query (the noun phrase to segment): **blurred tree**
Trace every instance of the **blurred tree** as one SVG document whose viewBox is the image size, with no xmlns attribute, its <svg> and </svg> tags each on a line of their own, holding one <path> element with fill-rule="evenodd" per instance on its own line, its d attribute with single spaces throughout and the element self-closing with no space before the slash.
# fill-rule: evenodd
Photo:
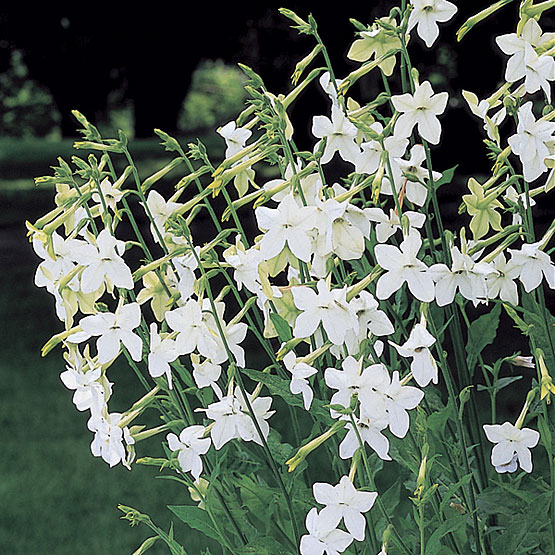
<svg viewBox="0 0 555 555">
<path fill-rule="evenodd" d="M 276 10 L 283 4 L 245 2 L 230 4 L 192 2 L 182 3 L 160 0 L 145 7 L 127 2 L 98 2 L 91 4 L 57 2 L 30 7 L 22 2 L 4 2 L 0 9 L 0 64 L 5 63 L 9 51 L 21 49 L 31 77 L 50 89 L 60 115 L 63 135 L 75 135 L 71 109 L 77 108 L 93 120 L 106 112 L 113 91 L 124 91 L 116 95 L 118 102 L 131 102 L 134 110 L 136 137 L 151 137 L 156 126 L 175 133 L 181 107 L 191 83 L 191 75 L 201 59 L 222 59 L 227 62 L 244 62 L 262 75 L 271 91 L 284 93 L 289 87 L 289 78 L 298 59 L 313 48 L 313 39 L 299 35 Z M 460 45 L 456 45 L 455 30 L 471 15 L 483 8 L 484 1 L 458 1 L 459 12 L 453 20 L 441 26 L 440 45 L 429 50 L 415 34 L 410 41 L 417 68 L 438 88 L 450 90 L 450 109 L 443 121 L 446 131 L 441 148 L 446 168 L 460 160 L 460 150 L 467 143 L 460 136 L 471 138 L 469 143 L 480 146 L 480 131 L 460 95 L 460 89 L 470 88 L 481 98 L 494 89 L 502 78 L 504 67 L 503 56 L 494 42 L 494 36 L 513 31 L 519 2 L 512 3 L 472 30 Z M 354 28 L 348 21 L 352 17 L 369 24 L 376 17 L 385 15 L 397 2 L 382 0 L 375 2 L 357 2 L 346 0 L 331 6 L 323 3 L 295 1 L 284 3 L 305 18 L 312 11 L 338 75 L 344 75 L 357 65 L 346 59 L 345 54 L 354 37 Z M 327 99 L 313 86 L 292 108 L 300 143 L 303 148 L 311 148 L 309 115 L 327 110 Z M 382 90 L 381 78 L 363 80 L 363 86 L 354 92 L 362 102 Z M 472 163 L 484 154 L 475 151 L 466 153 Z M 554 20 L 545 17 L 546 26 Z"/>
</svg>

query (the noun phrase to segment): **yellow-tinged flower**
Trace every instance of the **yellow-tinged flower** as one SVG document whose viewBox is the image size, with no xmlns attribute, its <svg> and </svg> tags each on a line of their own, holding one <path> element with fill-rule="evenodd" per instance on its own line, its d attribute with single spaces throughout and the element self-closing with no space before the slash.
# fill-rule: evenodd
<svg viewBox="0 0 555 555">
<path fill-rule="evenodd" d="M 542 401 L 545 397 L 547 405 L 551 403 L 551 394 L 555 394 L 555 385 L 552 378 L 549 373 L 541 349 L 536 349 L 536 354 L 538 361 L 541 375 L 540 386 L 540 398 Z"/>
<path fill-rule="evenodd" d="M 495 230 L 499 231 L 502 230 L 501 221 L 501 214 L 496 210 L 503 207 L 501 203 L 494 197 L 488 199 L 485 195 L 484 187 L 473 178 L 469 178 L 468 186 L 472 194 L 466 195 L 462 197 L 468 213 L 472 218 L 470 225 L 473 235 L 474 240 L 478 240 L 488 233 L 490 226 Z"/>
</svg>

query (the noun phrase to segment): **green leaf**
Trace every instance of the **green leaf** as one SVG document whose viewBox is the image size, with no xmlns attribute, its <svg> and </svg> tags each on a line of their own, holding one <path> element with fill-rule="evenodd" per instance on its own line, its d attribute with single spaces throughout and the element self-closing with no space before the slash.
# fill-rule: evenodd
<svg viewBox="0 0 555 555">
<path fill-rule="evenodd" d="M 457 513 L 452 516 L 444 520 L 434 531 L 428 540 L 425 551 L 426 555 L 435 555 L 439 553 L 445 553 L 444 548 L 441 543 L 442 538 L 451 532 L 455 532 L 466 525 L 467 518 L 466 515 L 461 515 Z"/>
<path fill-rule="evenodd" d="M 247 544 L 239 548 L 235 548 L 234 552 L 241 555 L 289 555 L 291 552 L 283 547 L 278 541 L 271 537 L 263 537 L 261 536 L 254 539 Z"/>
<path fill-rule="evenodd" d="M 290 405 L 304 408 L 302 396 L 293 395 L 290 390 L 289 381 L 276 376 L 251 369 L 242 369 L 241 372 L 257 382 L 266 385 L 272 395 L 278 395 L 283 398 L 286 403 Z M 326 422 L 332 421 L 329 413 L 324 407 L 324 402 L 314 399 L 310 410 L 311 414 L 324 418 Z"/>
<path fill-rule="evenodd" d="M 436 189 L 443 185 L 451 183 L 458 165 L 455 165 L 455 166 L 446 170 L 442 173 L 442 177 L 436 181 L 434 182 Z"/>
<path fill-rule="evenodd" d="M 275 312 L 270 312 L 270 318 L 278 334 L 278 336 L 281 342 L 287 342 L 293 338 L 290 326 L 285 319 Z"/>
<path fill-rule="evenodd" d="M 190 527 L 203 533 L 207 536 L 221 543 L 221 538 L 219 533 L 214 527 L 207 512 L 206 511 L 195 506 L 175 506 L 171 505 L 167 508 L 174 513 L 178 518 Z"/>
<path fill-rule="evenodd" d="M 471 375 L 473 375 L 477 359 L 479 355 L 485 347 L 493 342 L 497 334 L 497 330 L 501 311 L 501 304 L 495 304 L 494 308 L 487 314 L 481 316 L 472 322 L 468 330 L 468 339 L 466 347 L 468 368 Z"/>
</svg>

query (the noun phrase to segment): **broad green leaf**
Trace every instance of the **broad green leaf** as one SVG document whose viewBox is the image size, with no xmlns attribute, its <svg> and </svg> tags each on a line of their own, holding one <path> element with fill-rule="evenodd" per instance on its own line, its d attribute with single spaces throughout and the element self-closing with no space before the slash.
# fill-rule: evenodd
<svg viewBox="0 0 555 555">
<path fill-rule="evenodd" d="M 435 555 L 439 553 L 446 553 L 445 548 L 441 543 L 442 538 L 451 532 L 455 532 L 466 525 L 467 517 L 466 515 L 462 515 L 454 511 L 454 515 L 444 520 L 434 531 L 427 541 L 425 551 L 426 555 Z"/>
<path fill-rule="evenodd" d="M 167 508 L 172 512 L 182 521 L 190 527 L 203 533 L 207 536 L 217 541 L 221 540 L 220 534 L 218 532 L 214 527 L 207 512 L 206 511 L 195 506 L 175 506 L 171 505 Z"/>
<path fill-rule="evenodd" d="M 468 330 L 468 339 L 466 347 L 467 356 L 467 362 L 470 374 L 473 375 L 477 359 L 479 355 L 485 347 L 493 342 L 497 334 L 497 330 L 501 311 L 501 304 L 495 304 L 494 308 L 487 314 L 481 316 L 472 322 Z"/>
</svg>

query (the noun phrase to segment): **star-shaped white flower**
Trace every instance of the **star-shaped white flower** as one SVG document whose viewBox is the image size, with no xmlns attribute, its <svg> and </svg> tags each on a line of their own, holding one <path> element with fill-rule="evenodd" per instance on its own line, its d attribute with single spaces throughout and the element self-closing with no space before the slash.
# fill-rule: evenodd
<svg viewBox="0 0 555 555">
<path fill-rule="evenodd" d="M 417 33 L 424 41 L 427 47 L 431 47 L 439 35 L 438 22 L 445 22 L 451 19 L 457 11 L 457 7 L 452 3 L 446 0 L 409 0 L 413 8 L 410 15 L 407 29 L 409 32 L 415 27 L 417 27 Z"/>
<path fill-rule="evenodd" d="M 526 472 L 531 473 L 533 467 L 530 449 L 536 446 L 539 440 L 540 435 L 537 431 L 527 428 L 518 429 L 508 421 L 501 425 L 484 425 L 483 428 L 488 440 L 496 444 L 492 449 L 491 460 L 492 464 L 499 473 L 498 467 L 502 467 L 501 472 L 517 470 L 513 460 L 515 456 L 521 468 Z M 509 464 L 509 468 L 502 468 Z"/>
<path fill-rule="evenodd" d="M 120 462 L 129 469 L 134 456 L 133 444 L 135 443 L 127 427 L 122 428 L 119 424 L 122 416 L 120 413 L 107 413 L 103 415 L 97 415 L 93 414 L 87 423 L 88 429 L 96 434 L 91 444 L 91 451 L 94 457 L 100 457 L 112 467 Z"/>
<path fill-rule="evenodd" d="M 406 160 L 399 158 L 395 160 L 400 170 L 402 180 L 406 180 L 405 187 L 405 193 L 408 200 L 413 203 L 419 206 L 423 206 L 426 200 L 428 191 L 427 187 L 420 182 L 429 182 L 429 172 L 427 168 L 423 168 L 422 165 L 426 159 L 425 149 L 422 144 L 417 144 L 412 147 L 410 159 Z M 432 177 L 434 181 L 440 180 L 442 174 L 432 170 Z M 399 193 L 401 187 L 397 187 L 397 193 Z M 385 188 L 382 188 L 382 192 L 386 193 Z M 390 190 L 390 185 L 387 181 Z"/>
<path fill-rule="evenodd" d="M 293 287 L 291 291 L 295 305 L 302 313 L 297 317 L 293 332 L 294 336 L 300 338 L 310 337 L 316 330 L 321 322 L 330 340 L 334 345 L 341 345 L 344 341 L 347 330 L 352 329 L 358 330 L 358 322 L 351 308 L 346 300 L 346 288 L 329 290 L 324 280 L 320 280 L 317 284 L 317 293 L 307 286 Z"/>
<path fill-rule="evenodd" d="M 97 203 L 103 211 L 103 201 L 107 208 L 110 208 L 114 211 L 116 211 L 116 206 L 123 196 L 123 191 L 116 187 L 106 178 L 99 184 L 102 195 L 102 199 L 96 187 L 93 188 L 92 201 Z"/>
<path fill-rule="evenodd" d="M 293 394 L 302 394 L 304 406 L 307 411 L 309 410 L 313 399 L 313 392 L 307 379 L 309 377 L 317 373 L 317 369 L 314 368 L 303 362 L 297 362 L 294 351 L 290 351 L 283 357 L 283 361 L 288 371 L 293 375 L 290 384 L 290 389 Z"/>
<path fill-rule="evenodd" d="M 133 279 L 131 271 L 121 256 L 125 251 L 125 242 L 117 239 L 105 228 L 98 234 L 95 245 L 91 244 L 83 244 L 74 250 L 73 259 L 79 264 L 85 267 L 81 275 L 81 292 L 86 293 L 91 293 L 98 290 L 103 284 L 105 279 L 109 279 L 114 286 L 126 289 L 133 289 Z"/>
<path fill-rule="evenodd" d="M 313 225 L 312 219 L 316 211 L 315 207 L 309 206 L 299 206 L 292 195 L 287 195 L 275 210 L 265 206 L 256 208 L 255 213 L 259 229 L 265 232 L 259 244 L 260 253 L 264 260 L 269 260 L 280 254 L 286 244 L 295 257 L 305 262 L 309 262 L 312 252 L 311 239 L 308 232 L 312 229 Z"/>
<path fill-rule="evenodd" d="M 510 303 L 515 306 L 518 306 L 518 289 L 514 280 L 519 276 L 519 268 L 511 259 L 508 263 L 502 251 L 492 262 L 495 272 L 491 273 L 486 276 L 486 284 L 489 298 L 493 299 L 497 297 L 506 302 Z"/>
<path fill-rule="evenodd" d="M 360 436 L 363 443 L 367 443 L 376 453 L 382 460 L 392 460 L 388 453 L 389 447 L 389 440 L 380 432 L 388 426 L 387 415 L 380 412 L 380 415 L 361 414 L 360 420 L 355 417 L 355 422 Z M 339 447 L 339 454 L 342 459 L 347 459 L 351 458 L 360 446 L 357 435 L 352 426 L 350 419 L 346 425 L 347 433 Z"/>
<path fill-rule="evenodd" d="M 331 120 L 325 116 L 315 116 L 313 119 L 312 132 L 315 137 L 321 139 L 327 138 L 326 145 L 321 160 L 321 164 L 326 164 L 332 159 L 334 154 L 338 152 L 343 160 L 355 164 L 360 149 L 355 140 L 357 133 L 357 128 L 348 119 L 339 105 L 333 104 L 331 111 Z"/>
<path fill-rule="evenodd" d="M 552 57 L 543 55 L 539 56 L 535 50 L 555 38 L 555 33 L 547 33 L 543 34 L 537 21 L 532 17 L 525 24 L 520 35 L 513 33 L 503 35 L 496 38 L 497 44 L 504 53 L 510 56 L 505 73 L 505 78 L 510 84 L 525 77 L 525 91 L 531 93 L 536 92 L 541 86 L 550 102 L 551 94 L 549 82 L 555 79 L 555 61 Z"/>
<path fill-rule="evenodd" d="M 226 143 L 227 148 L 225 154 L 225 159 L 232 157 L 243 149 L 247 140 L 251 137 L 252 133 L 249 129 L 241 128 L 237 128 L 235 121 L 231 121 L 217 130 L 217 133 L 223 137 Z"/>
<path fill-rule="evenodd" d="M 120 353 L 121 343 L 127 348 L 133 360 L 138 362 L 142 360 L 142 339 L 132 331 L 140 325 L 141 319 L 140 307 L 138 303 L 131 303 L 123 305 L 121 301 L 115 313 L 105 312 L 82 318 L 79 324 L 83 331 L 70 335 L 66 341 L 73 343 L 79 343 L 93 336 L 97 336 L 98 364 L 105 364 L 113 360 Z"/>
<path fill-rule="evenodd" d="M 335 487 L 327 483 L 318 482 L 313 485 L 313 494 L 317 502 L 326 506 L 321 510 L 319 515 L 329 526 L 336 528 L 343 518 L 347 531 L 358 541 L 363 541 L 365 536 L 365 526 L 366 522 L 363 514 L 371 509 L 378 495 L 376 492 L 367 492 L 357 491 L 348 476 L 343 476 Z"/>
<path fill-rule="evenodd" d="M 412 294 L 422 302 L 431 302 L 434 298 L 434 284 L 427 267 L 417 256 L 422 244 L 421 236 L 413 227 L 398 248 L 392 245 L 380 244 L 375 246 L 375 256 L 378 263 L 387 272 L 379 278 L 376 288 L 376 296 L 383 301 L 388 298 L 406 282 Z"/>
<path fill-rule="evenodd" d="M 439 143 L 441 132 L 441 126 L 437 116 L 443 113 L 446 107 L 448 99 L 448 92 L 442 92 L 435 95 L 431 86 L 427 80 L 416 87 L 414 94 L 407 93 L 400 95 L 394 95 L 391 99 L 395 109 L 402 114 L 395 124 L 395 128 L 394 133 L 400 137 L 410 137 L 414 127 L 417 124 L 419 133 L 422 138 L 435 145 Z"/>
<path fill-rule="evenodd" d="M 425 387 L 431 381 L 436 385 L 438 381 L 438 371 L 437 364 L 433 358 L 429 348 L 437 341 L 427 330 L 425 326 L 426 323 L 423 317 L 420 322 L 415 325 L 410 334 L 406 342 L 401 346 L 390 341 L 389 343 L 394 346 L 400 355 L 407 358 L 412 358 L 411 367 L 411 371 L 415 380 L 421 387 Z"/>
<path fill-rule="evenodd" d="M 519 156 L 523 166 L 524 177 L 528 182 L 532 182 L 548 169 L 545 160 L 550 154 L 548 143 L 553 140 L 553 136 L 555 132 L 555 122 L 536 120 L 532 111 L 532 102 L 530 101 L 521 106 L 518 113 L 518 120 L 517 133 L 511 136 L 508 141 L 513 153 Z"/>
<path fill-rule="evenodd" d="M 150 328 L 150 352 L 148 356 L 148 371 L 153 378 L 161 376 L 165 374 L 167 379 L 169 388 L 172 389 L 172 379 L 171 368 L 169 363 L 173 362 L 178 358 L 179 354 L 174 340 L 167 337 L 162 339 L 158 332 L 156 323 L 151 323 Z"/>
<path fill-rule="evenodd" d="M 235 438 L 240 438 L 245 441 L 253 441 L 262 446 L 262 440 L 249 414 L 247 404 L 238 386 L 235 393 L 224 397 L 219 401 L 211 404 L 205 409 L 198 409 L 206 412 L 206 417 L 215 421 L 210 432 L 215 449 L 219 450 L 225 443 Z M 269 410 L 272 402 L 272 397 L 258 397 L 253 400 L 252 395 L 248 395 L 256 420 L 265 439 L 269 433 L 269 424 L 265 421 L 275 413 Z"/>
<path fill-rule="evenodd" d="M 178 451 L 177 459 L 181 468 L 184 472 L 190 472 L 197 482 L 203 469 L 201 455 L 205 454 L 210 448 L 211 442 L 210 437 L 204 438 L 205 428 L 199 425 L 193 425 L 182 430 L 178 438 L 174 433 L 167 434 L 167 440 L 169 448 L 173 452 Z"/>
<path fill-rule="evenodd" d="M 325 553 L 328 555 L 336 555 L 343 552 L 353 542 L 353 537 L 345 531 L 329 526 L 327 519 L 321 517 L 316 508 L 312 508 L 307 515 L 305 524 L 309 534 L 302 535 L 300 543 L 300 551 L 301 555 L 322 555 Z"/>
<path fill-rule="evenodd" d="M 372 207 L 364 209 L 368 219 L 377 223 L 375 229 L 378 242 L 384 243 L 399 230 L 402 229 L 400 219 L 397 213 L 394 209 L 390 209 L 389 218 L 381 208 Z M 415 228 L 420 229 L 424 224 L 426 219 L 426 215 L 418 212 L 410 211 L 404 211 L 402 214 L 408 221 L 409 228 Z"/>
<path fill-rule="evenodd" d="M 540 250 L 541 241 L 531 244 L 523 244 L 520 250 L 508 249 L 512 256 L 510 263 L 518 268 L 518 276 L 523 285 L 526 292 L 528 293 L 539 286 L 544 276 L 550 288 L 555 290 L 555 266 L 552 262 L 548 254 Z"/>
</svg>

